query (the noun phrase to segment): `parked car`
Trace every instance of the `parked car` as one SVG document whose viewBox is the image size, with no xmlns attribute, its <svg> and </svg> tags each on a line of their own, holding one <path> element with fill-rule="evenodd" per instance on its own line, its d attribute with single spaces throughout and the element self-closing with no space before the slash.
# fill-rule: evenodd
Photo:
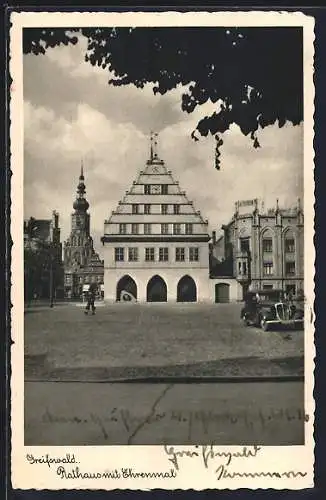
<svg viewBox="0 0 326 500">
<path fill-rule="evenodd" d="M 281 328 L 286 327 L 296 329 L 302 329 L 304 325 L 304 313 L 302 309 L 295 305 L 292 300 L 288 300 L 282 290 L 265 290 L 261 291 L 256 291 L 248 292 L 245 299 L 245 304 L 241 311 L 241 318 L 245 325 L 259 326 L 265 331 L 272 328 Z"/>
</svg>

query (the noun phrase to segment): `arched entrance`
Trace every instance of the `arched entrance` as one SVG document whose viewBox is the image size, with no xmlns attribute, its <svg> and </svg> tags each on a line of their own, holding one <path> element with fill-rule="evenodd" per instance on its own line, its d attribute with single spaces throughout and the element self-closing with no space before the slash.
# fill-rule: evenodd
<svg viewBox="0 0 326 500">
<path fill-rule="evenodd" d="M 117 284 L 117 289 L 116 300 L 119 301 L 127 302 L 134 301 L 137 299 L 137 286 L 135 282 L 129 275 L 126 275 L 121 278 Z"/>
<path fill-rule="evenodd" d="M 160 276 L 156 275 L 155 274 L 149 281 L 147 285 L 147 302 L 166 302 L 167 300 L 167 287 L 165 282 Z"/>
<path fill-rule="evenodd" d="M 215 285 L 215 302 L 218 303 L 228 303 L 230 300 L 230 285 L 225 283 L 220 283 Z"/>
<path fill-rule="evenodd" d="M 191 278 L 188 274 L 179 280 L 177 287 L 177 302 L 196 302 L 197 300 L 197 291 L 196 284 L 192 277 Z"/>
</svg>

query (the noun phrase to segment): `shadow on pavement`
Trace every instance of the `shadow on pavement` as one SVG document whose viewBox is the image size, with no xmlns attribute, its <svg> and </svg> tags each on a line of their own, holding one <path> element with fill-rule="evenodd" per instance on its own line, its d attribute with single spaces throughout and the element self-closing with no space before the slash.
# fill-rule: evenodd
<svg viewBox="0 0 326 500">
<path fill-rule="evenodd" d="M 304 361 L 303 356 L 270 359 L 255 357 L 229 358 L 213 361 L 161 366 L 126 366 L 116 367 L 97 366 L 55 367 L 48 361 L 45 352 L 35 355 L 25 355 L 25 380 L 31 380 L 96 382 L 101 381 L 138 380 L 151 381 L 167 379 L 173 379 L 176 383 L 180 378 L 180 381 L 205 379 L 228 378 L 258 378 L 297 377 L 302 378 L 304 374 Z"/>
</svg>

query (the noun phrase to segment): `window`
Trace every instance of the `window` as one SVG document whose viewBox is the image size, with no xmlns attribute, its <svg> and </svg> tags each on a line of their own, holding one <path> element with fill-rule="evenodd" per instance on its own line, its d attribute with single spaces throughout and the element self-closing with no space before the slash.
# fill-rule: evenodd
<svg viewBox="0 0 326 500">
<path fill-rule="evenodd" d="M 273 275 L 273 263 L 271 262 L 264 262 L 263 265 L 263 274 L 266 275 Z"/>
<path fill-rule="evenodd" d="M 163 195 L 167 195 L 168 193 L 168 186 L 167 184 L 163 184 L 162 186 L 161 184 L 161 194 Z"/>
<path fill-rule="evenodd" d="M 169 225 L 165 223 L 163 224 L 161 224 L 161 234 L 168 234 L 169 232 Z"/>
<path fill-rule="evenodd" d="M 135 223 L 133 223 L 131 227 L 131 230 L 132 234 L 138 234 L 139 230 L 139 225 Z"/>
<path fill-rule="evenodd" d="M 144 234 L 151 234 L 151 224 L 149 223 L 145 223 L 144 226 Z"/>
<path fill-rule="evenodd" d="M 150 206 L 151 208 L 150 204 L 145 204 L 144 207 L 144 214 L 150 214 Z"/>
<path fill-rule="evenodd" d="M 148 261 L 154 261 L 155 259 L 155 249 L 153 248 L 145 248 L 145 260 Z"/>
<path fill-rule="evenodd" d="M 165 215 L 168 214 L 168 205 L 166 204 L 162 204 L 161 207 L 161 213 Z"/>
<path fill-rule="evenodd" d="M 246 252 L 250 251 L 250 245 L 249 238 L 240 238 L 240 251 L 243 252 L 248 253 Z"/>
<path fill-rule="evenodd" d="M 174 214 L 179 214 L 180 212 L 180 205 L 176 205 L 176 203 L 173 208 L 174 212 Z"/>
<path fill-rule="evenodd" d="M 115 261 L 124 261 L 124 248 L 120 247 L 116 248 L 115 249 Z"/>
<path fill-rule="evenodd" d="M 175 224 L 173 224 L 173 234 L 177 235 L 180 234 L 181 234 L 181 224 L 177 223 Z"/>
<path fill-rule="evenodd" d="M 127 230 L 127 225 L 125 223 L 121 223 L 120 225 L 119 223 L 119 233 L 122 234 L 126 234 Z"/>
<path fill-rule="evenodd" d="M 168 248 L 166 247 L 162 247 L 164 248 L 159 248 L 159 261 L 168 261 Z"/>
<path fill-rule="evenodd" d="M 150 194 L 150 185 L 148 184 L 149 185 L 144 185 L 144 194 L 148 194 L 146 195 Z"/>
<path fill-rule="evenodd" d="M 265 290 L 269 290 L 273 289 L 273 284 L 263 284 L 263 289 Z"/>
<path fill-rule="evenodd" d="M 176 261 L 180 262 L 185 260 L 185 249 L 180 247 L 177 247 L 176 250 Z"/>
<path fill-rule="evenodd" d="M 192 261 L 199 261 L 199 248 L 197 247 L 190 247 L 189 250 L 189 260 Z"/>
<path fill-rule="evenodd" d="M 138 248 L 136 247 L 130 247 L 128 250 L 128 257 L 129 261 L 138 261 Z"/>
<path fill-rule="evenodd" d="M 269 253 L 273 251 L 273 242 L 272 238 L 264 238 L 262 242 L 263 250 L 264 253 Z"/>
<path fill-rule="evenodd" d="M 243 274 L 246 275 L 247 273 L 247 263 L 245 260 L 243 263 Z"/>
<path fill-rule="evenodd" d="M 285 271 L 286 275 L 295 275 L 295 262 L 286 262 L 285 265 Z"/>
<path fill-rule="evenodd" d="M 285 290 L 287 295 L 291 295 L 292 297 L 296 295 L 296 285 L 294 284 L 288 284 L 285 286 Z"/>
<path fill-rule="evenodd" d="M 293 238 L 289 239 L 291 238 L 285 240 L 285 252 L 288 253 L 294 253 L 295 251 L 295 242 Z"/>
<path fill-rule="evenodd" d="M 193 234 L 193 224 L 189 223 L 186 223 L 185 226 L 185 232 L 187 235 L 192 234 Z"/>
<path fill-rule="evenodd" d="M 137 204 L 133 204 L 132 207 L 132 214 L 138 214 L 138 206 Z"/>
</svg>

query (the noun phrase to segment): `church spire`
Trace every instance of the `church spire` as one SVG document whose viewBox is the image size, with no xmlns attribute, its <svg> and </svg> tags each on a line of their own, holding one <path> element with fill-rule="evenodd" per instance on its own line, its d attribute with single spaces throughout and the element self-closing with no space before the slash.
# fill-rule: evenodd
<svg viewBox="0 0 326 500">
<path fill-rule="evenodd" d="M 81 162 L 81 170 L 79 178 L 79 182 L 77 186 L 77 196 L 73 206 L 74 210 L 80 212 L 86 212 L 89 207 L 89 204 L 85 198 L 86 188 L 85 189 L 84 177 L 83 166 L 83 162 Z"/>
<path fill-rule="evenodd" d="M 158 133 L 152 132 L 151 131 L 150 138 L 150 161 L 157 160 L 158 158 L 157 150 L 158 140 L 157 142 L 158 137 Z"/>
</svg>

